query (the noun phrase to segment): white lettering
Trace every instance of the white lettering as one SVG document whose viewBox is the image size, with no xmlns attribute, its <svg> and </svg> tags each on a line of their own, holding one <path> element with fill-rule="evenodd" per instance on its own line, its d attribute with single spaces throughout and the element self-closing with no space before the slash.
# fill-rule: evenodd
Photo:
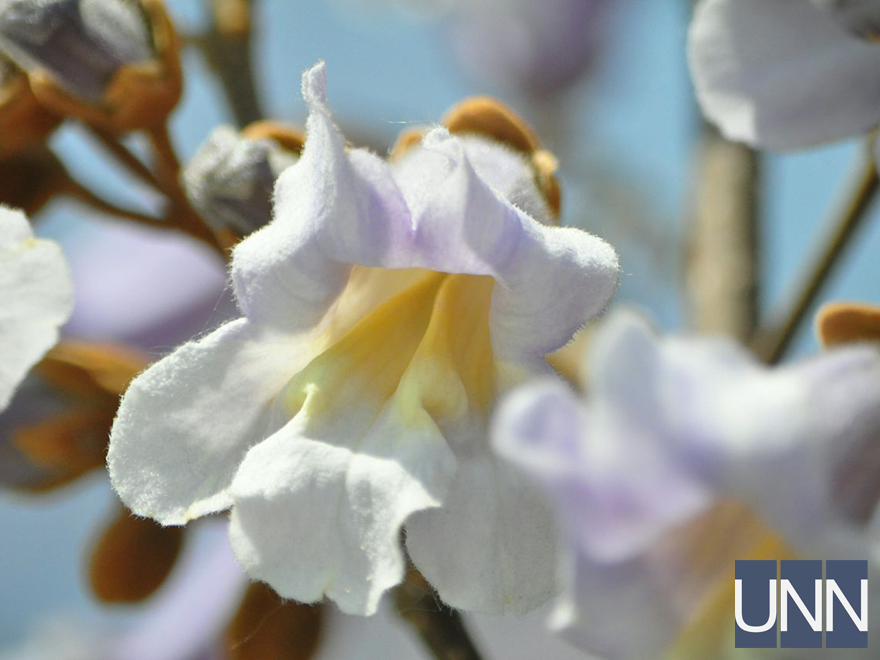
<svg viewBox="0 0 880 660">
<path fill-rule="evenodd" d="M 776 579 L 769 580 L 769 610 L 770 612 L 768 622 L 760 626 L 750 626 L 744 622 L 742 612 L 742 579 L 735 579 L 735 620 L 739 628 L 747 632 L 754 633 L 760 633 L 768 631 L 776 625 Z"/>
<path fill-rule="evenodd" d="M 861 580 L 861 617 L 857 616 L 853 608 L 833 578 L 826 581 L 827 586 L 826 593 L 827 631 L 833 631 L 833 600 L 835 594 L 851 619 L 856 624 L 858 631 L 867 632 L 868 628 L 868 580 L 865 579 Z"/>
</svg>

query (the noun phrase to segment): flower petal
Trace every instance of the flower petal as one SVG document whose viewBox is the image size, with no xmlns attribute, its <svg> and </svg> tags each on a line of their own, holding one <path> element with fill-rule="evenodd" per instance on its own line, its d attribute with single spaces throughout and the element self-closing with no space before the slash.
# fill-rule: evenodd
<svg viewBox="0 0 880 660">
<path fill-rule="evenodd" d="M 271 404 L 298 365 L 308 361 L 299 344 L 287 337 L 256 329 L 243 318 L 227 324 L 200 340 L 187 343 L 137 377 L 123 398 L 111 434 L 108 462 L 112 484 L 123 501 L 135 514 L 151 517 L 165 524 L 182 524 L 195 517 L 227 508 L 232 502 L 227 490 L 248 448 L 272 434 L 285 420 L 275 417 Z"/>
<path fill-rule="evenodd" d="M 689 58 L 698 98 L 705 114 L 731 139 L 762 147 L 778 149 L 796 148 L 856 136 L 869 131 L 880 121 L 880 48 L 847 35 L 829 16 L 804 0 L 705 0 L 698 5 L 690 30 Z"/>
<path fill-rule="evenodd" d="M 543 494 L 519 472 L 486 454 L 462 460 L 443 506 L 415 514 L 406 524 L 406 544 L 413 562 L 446 603 L 454 607 L 478 612 L 523 614 L 533 610 L 551 598 L 557 592 L 556 569 L 558 554 L 558 535 L 552 513 Z"/>
<path fill-rule="evenodd" d="M 430 417 L 422 411 L 420 417 L 408 420 L 395 399 L 377 416 L 372 408 L 351 409 L 346 401 L 346 414 L 310 419 L 309 408 L 321 404 L 306 402 L 301 413 L 283 429 L 248 453 L 232 484 L 235 500 L 229 533 L 238 558 L 252 577 L 268 582 L 282 596 L 311 604 L 329 596 L 345 613 L 374 614 L 383 593 L 403 579 L 405 563 L 399 544 L 400 526 L 412 512 L 441 505 L 454 469 L 454 458 Z"/>
<path fill-rule="evenodd" d="M 396 235 L 410 231 L 409 212 L 381 159 L 363 151 L 346 154 L 344 140 L 334 125 L 326 101 L 326 72 L 323 62 L 303 75 L 303 95 L 311 111 L 306 125 L 307 139 L 300 160 L 280 177 L 275 189 L 275 220 L 238 245 L 233 254 L 232 274 L 239 306 L 248 318 L 293 332 L 313 327 L 320 321 L 346 284 L 352 264 L 381 265 L 390 246 L 400 242 Z"/>
<path fill-rule="evenodd" d="M 395 164 L 395 176 L 413 213 L 418 253 L 422 262 L 416 265 L 433 270 L 493 276 L 500 284 L 493 297 L 491 322 L 493 350 L 500 361 L 531 362 L 559 348 L 571 338 L 578 328 L 604 308 L 616 289 L 618 269 L 617 254 L 603 241 L 578 229 L 549 227 L 538 222 L 499 196 L 475 170 L 460 139 L 451 136 L 442 129 L 437 129 L 425 138 L 424 149 L 412 149 Z"/>
<path fill-rule="evenodd" d="M 14 391 L 29 370 L 58 340 L 60 327 L 71 315 L 73 294 L 72 283 L 64 257 L 58 245 L 52 242 L 34 238 L 28 221 L 22 213 L 0 207 L 0 411 L 8 405 Z"/>
<path fill-rule="evenodd" d="M 559 383 L 534 384 L 517 392 L 507 400 L 498 412 L 493 440 L 497 451 L 543 483 L 581 551 L 595 559 L 619 561 L 640 553 L 666 529 L 694 516 L 713 500 L 703 484 L 678 463 L 674 445 L 664 441 L 665 433 L 676 434 L 663 414 L 662 389 L 657 386 L 657 342 L 643 321 L 634 315 L 617 313 L 608 320 L 597 334 L 591 347 L 593 357 L 588 390 L 594 395 L 589 410 L 578 405 L 572 394 Z M 656 430 L 656 434 L 645 431 L 645 426 Z"/>
</svg>

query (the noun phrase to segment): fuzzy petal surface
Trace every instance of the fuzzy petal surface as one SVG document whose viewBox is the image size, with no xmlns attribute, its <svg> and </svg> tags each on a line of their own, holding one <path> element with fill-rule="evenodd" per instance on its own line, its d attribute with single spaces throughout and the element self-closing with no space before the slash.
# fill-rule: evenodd
<svg viewBox="0 0 880 660">
<path fill-rule="evenodd" d="M 16 388 L 28 372 L 58 340 L 60 328 L 71 315 L 73 302 L 73 286 L 66 261 L 59 246 L 53 242 L 35 238 L 26 217 L 20 212 L 0 207 L 0 412 L 8 405 Z"/>
</svg>

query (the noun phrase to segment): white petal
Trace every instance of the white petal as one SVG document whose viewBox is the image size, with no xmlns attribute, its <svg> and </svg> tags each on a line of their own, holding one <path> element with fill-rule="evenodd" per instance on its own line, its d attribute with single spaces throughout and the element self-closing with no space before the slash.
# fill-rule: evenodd
<svg viewBox="0 0 880 660">
<path fill-rule="evenodd" d="M 322 64 L 303 76 L 303 91 L 310 108 L 305 149 L 299 162 L 282 175 L 276 188 L 276 221 L 238 245 L 233 259 L 233 277 L 240 306 L 247 317 L 292 331 L 313 327 L 324 316 L 347 282 L 352 264 L 399 269 L 416 267 L 439 271 L 493 276 L 501 283 L 492 302 L 493 349 L 500 361 L 533 361 L 565 344 L 579 327 L 604 308 L 616 288 L 618 266 L 615 251 L 603 241 L 580 230 L 546 227 L 504 199 L 476 171 L 466 155 L 464 143 L 440 130 L 425 138 L 425 148 L 413 149 L 390 170 L 384 162 L 366 151 L 345 152 L 343 139 L 332 122 L 325 98 L 324 68 Z M 507 194 L 524 196 L 520 160 L 494 158 L 512 173 Z M 484 171 L 489 167 L 485 145 L 471 144 L 471 149 Z M 495 171 L 486 178 L 504 188 Z"/>
<path fill-rule="evenodd" d="M 380 265 L 389 246 L 399 242 L 394 235 L 410 230 L 409 213 L 384 163 L 367 152 L 346 153 L 344 140 L 334 125 L 326 101 L 326 76 L 324 64 L 319 64 L 303 76 L 303 94 L 310 110 L 307 126 L 307 138 L 300 161 L 285 171 L 276 184 L 274 221 L 238 245 L 233 255 L 232 274 L 239 306 L 248 318 L 293 332 L 313 327 L 323 317 L 346 283 L 352 264 Z"/>
<path fill-rule="evenodd" d="M 880 119 L 880 48 L 847 35 L 831 17 L 805 0 L 704 0 L 697 8 L 690 32 L 690 63 L 698 98 L 704 112 L 729 138 L 761 147 L 779 149 L 796 148 L 860 135 L 873 129 Z"/>
<path fill-rule="evenodd" d="M 250 576 L 268 583 L 283 596 L 305 602 L 319 602 L 325 595 L 335 601 L 346 614 L 374 614 L 383 593 L 403 579 L 405 563 L 399 544 L 401 524 L 413 512 L 441 505 L 455 468 L 454 458 L 433 422 L 424 411 L 416 419 L 407 419 L 393 400 L 376 419 L 370 408 L 354 409 L 332 420 L 310 420 L 304 412 L 268 440 L 250 450 L 232 484 L 235 498 L 230 530 L 234 550 Z"/>
<path fill-rule="evenodd" d="M 34 364 L 57 342 L 60 328 L 72 312 L 73 286 L 66 262 L 59 246 L 53 242 L 34 238 L 27 218 L 20 212 L 0 207 L 0 411 L 8 405 L 14 391 Z"/>
<path fill-rule="evenodd" d="M 278 419 L 272 403 L 287 381 L 306 360 L 297 341 L 256 329 L 244 319 L 226 324 L 203 339 L 183 345 L 136 378 L 124 395 L 111 434 L 108 462 L 112 484 L 121 498 L 134 513 L 153 518 L 165 524 L 182 524 L 195 517 L 227 508 L 232 502 L 227 490 L 248 448 L 272 434 L 286 419 Z"/>
<path fill-rule="evenodd" d="M 538 607 L 557 592 L 556 569 L 558 554 L 558 534 L 553 516 L 544 496 L 532 483 L 509 466 L 489 456 L 462 459 L 443 507 L 415 514 L 407 523 L 407 547 L 414 563 L 446 603 L 454 607 L 477 612 L 524 614 Z"/>
<path fill-rule="evenodd" d="M 562 347 L 584 323 L 604 309 L 616 289 L 618 269 L 617 254 L 603 240 L 577 229 L 549 227 L 538 222 L 500 197 L 477 173 L 470 161 L 460 140 L 439 128 L 425 138 L 423 149 L 412 149 L 396 164 L 395 175 L 414 216 L 416 249 L 421 261 L 417 265 L 434 270 L 493 276 L 501 285 L 494 293 L 491 318 L 493 350 L 500 361 L 532 361 Z"/>
</svg>

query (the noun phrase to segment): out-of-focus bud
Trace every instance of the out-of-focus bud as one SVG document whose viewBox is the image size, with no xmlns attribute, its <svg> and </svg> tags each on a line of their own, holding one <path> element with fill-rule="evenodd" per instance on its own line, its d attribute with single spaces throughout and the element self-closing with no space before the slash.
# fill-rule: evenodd
<svg viewBox="0 0 880 660">
<path fill-rule="evenodd" d="M 258 122 L 247 127 L 240 133 L 229 127 L 216 128 L 190 162 L 184 173 L 184 183 L 191 201 L 217 232 L 230 232 L 236 238 L 243 237 L 268 223 L 272 216 L 272 197 L 275 181 L 282 171 L 297 162 L 304 140 L 303 133 L 273 122 Z"/>
<path fill-rule="evenodd" d="M 121 132 L 152 126 L 162 122 L 178 102 L 182 90 L 178 38 L 161 0 L 0 0 L 0 49 L 27 72 L 33 92 L 46 109 L 63 116 L 72 116 L 110 131 Z"/>
<path fill-rule="evenodd" d="M 847 344 L 862 342 L 871 342 L 880 343 L 880 306 L 857 303 L 839 302 L 825 305 L 819 312 L 816 318 L 816 330 L 821 343 L 827 348 Z"/>
<path fill-rule="evenodd" d="M 26 74 L 11 61 L 0 55 L 0 159 L 7 159 L 45 140 L 60 122 L 60 117 L 42 107 L 31 90 Z"/>
</svg>

